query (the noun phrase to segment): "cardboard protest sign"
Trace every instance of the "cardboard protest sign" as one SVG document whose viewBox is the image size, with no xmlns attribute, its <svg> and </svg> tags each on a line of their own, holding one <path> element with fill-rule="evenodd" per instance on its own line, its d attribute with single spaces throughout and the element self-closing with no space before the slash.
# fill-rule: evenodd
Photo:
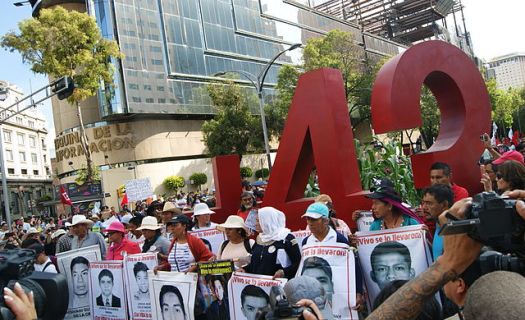
<svg viewBox="0 0 525 320">
<path fill-rule="evenodd" d="M 193 320 L 197 280 L 198 276 L 197 273 L 161 272 L 160 270 L 156 276 L 151 269 L 148 272 L 150 299 L 153 319 L 173 319 L 168 315 L 177 315 L 176 319 Z"/>
<path fill-rule="evenodd" d="M 356 233 L 358 245 L 358 254 L 368 295 L 368 305 L 372 306 L 374 300 L 380 291 L 390 282 L 396 280 L 410 280 L 428 268 L 431 263 L 431 256 L 426 243 L 423 225 L 415 225 L 391 229 L 376 231 L 358 232 Z"/>
<path fill-rule="evenodd" d="M 360 211 L 360 216 L 357 221 L 357 227 L 358 231 L 369 231 L 370 227 L 370 226 L 374 221 L 373 213 L 370 211 Z"/>
<path fill-rule="evenodd" d="M 144 253 L 140 254 L 127 255 L 124 261 L 124 269 L 127 299 L 131 318 L 137 320 L 146 320 L 153 319 L 152 315 L 151 306 L 149 286 L 148 273 L 149 270 L 153 270 L 158 263 L 156 253 Z"/>
<path fill-rule="evenodd" d="M 205 302 L 205 311 L 209 320 L 229 320 L 229 296 L 227 288 L 227 284 L 234 270 L 233 260 L 224 260 L 222 261 L 214 261 L 198 263 L 199 271 L 199 278 L 198 285 Z"/>
<path fill-rule="evenodd" d="M 91 318 L 97 320 L 104 320 L 108 319 L 117 320 L 127 320 L 127 308 L 124 284 L 123 269 L 123 261 L 100 261 L 98 262 L 91 262 L 90 267 L 90 280 L 91 302 Z"/>
<path fill-rule="evenodd" d="M 204 239 L 210 243 L 211 247 L 211 251 L 215 254 L 217 254 L 219 250 L 221 245 L 225 240 L 225 236 L 223 232 L 218 230 L 215 228 L 207 228 L 205 229 L 199 229 L 194 231 L 190 231 L 189 233 L 196 237 L 201 238 L 199 239 Z"/>
<path fill-rule="evenodd" d="M 144 200 L 150 197 L 154 194 L 151 185 L 149 178 L 145 178 L 141 179 L 137 179 L 129 180 L 125 182 L 126 195 L 128 199 L 128 201 L 133 202 L 137 201 Z"/>
<path fill-rule="evenodd" d="M 266 312 L 270 310 L 270 291 L 273 286 L 284 286 L 287 280 L 285 279 L 273 279 L 269 276 L 235 272 L 228 283 L 229 303 L 230 320 L 255 320 L 260 312 Z"/>
<path fill-rule="evenodd" d="M 57 254 L 57 262 L 60 272 L 66 276 L 68 282 L 69 294 L 69 307 L 64 319 L 91 319 L 90 282 L 90 276 L 89 271 L 91 263 L 102 260 L 99 245 L 95 245 L 87 247 Z"/>
<path fill-rule="evenodd" d="M 302 251 L 302 258 L 298 270 L 297 275 L 309 276 L 317 279 L 323 286 L 327 295 L 327 300 L 325 306 L 319 306 L 320 310 L 324 313 L 330 314 L 329 310 L 323 310 L 330 307 L 332 315 L 336 319 L 358 319 L 357 311 L 351 309 L 356 305 L 355 255 L 349 246 L 343 243 L 336 243 L 334 244 L 311 244 L 303 246 Z"/>
</svg>

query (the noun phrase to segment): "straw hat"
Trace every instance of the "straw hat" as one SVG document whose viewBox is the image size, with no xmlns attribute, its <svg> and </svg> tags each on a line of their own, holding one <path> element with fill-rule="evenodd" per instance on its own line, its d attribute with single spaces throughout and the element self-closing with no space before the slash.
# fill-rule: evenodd
<svg viewBox="0 0 525 320">
<path fill-rule="evenodd" d="M 126 232 L 124 225 L 121 222 L 117 221 L 113 221 L 109 226 L 109 227 L 105 229 L 105 232 L 109 233 L 110 232 L 119 232 L 125 234 Z"/>
<path fill-rule="evenodd" d="M 95 223 L 94 222 L 88 219 L 83 215 L 79 214 L 80 215 L 74 215 L 72 219 L 71 227 L 72 227 L 79 224 L 87 224 L 90 226 L 91 226 Z"/>
<path fill-rule="evenodd" d="M 178 215 L 178 214 L 182 214 L 182 212 L 175 204 L 170 201 L 166 201 L 163 207 L 162 212 L 170 212 L 174 213 Z"/>
<path fill-rule="evenodd" d="M 217 225 L 216 228 L 221 231 L 224 232 L 226 228 L 230 228 L 235 229 L 235 228 L 244 229 L 249 234 L 249 230 L 241 216 L 234 215 L 230 215 L 224 223 L 222 224 Z"/>
<path fill-rule="evenodd" d="M 161 225 L 159 225 L 156 218 L 152 216 L 147 216 L 143 218 L 141 225 L 137 230 L 157 230 L 161 228 Z"/>
<path fill-rule="evenodd" d="M 60 229 L 56 231 L 51 235 L 51 239 L 54 239 L 62 235 L 66 234 L 66 231 L 62 229 Z"/>
<path fill-rule="evenodd" d="M 28 235 L 31 234 L 35 234 L 40 232 L 36 229 L 37 228 L 32 227 L 28 229 L 27 233 Z"/>
<path fill-rule="evenodd" d="M 208 205 L 205 203 L 199 203 L 194 206 L 193 215 L 194 216 L 196 216 L 208 214 L 214 214 L 215 212 L 209 209 Z"/>
</svg>

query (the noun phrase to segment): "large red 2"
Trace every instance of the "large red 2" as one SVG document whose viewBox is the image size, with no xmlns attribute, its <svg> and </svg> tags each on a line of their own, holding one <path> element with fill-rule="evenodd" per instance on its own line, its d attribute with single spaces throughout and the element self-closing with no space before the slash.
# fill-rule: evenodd
<svg viewBox="0 0 525 320">
<path fill-rule="evenodd" d="M 373 86 L 371 107 L 373 128 L 377 134 L 421 126 L 420 96 L 422 85 L 425 84 L 432 92 L 436 98 L 441 112 L 441 122 L 439 135 L 431 148 L 425 152 L 412 156 L 412 165 L 416 187 L 420 188 L 429 185 L 429 169 L 432 163 L 439 161 L 447 163 L 452 167 L 454 180 L 468 189 L 471 194 L 481 189 L 479 171 L 476 164 L 483 151 L 483 145 L 478 138 L 481 134 L 490 130 L 491 110 L 487 89 L 475 64 L 464 52 L 454 46 L 442 41 L 427 41 L 414 46 L 390 60 L 380 70 Z"/>
</svg>

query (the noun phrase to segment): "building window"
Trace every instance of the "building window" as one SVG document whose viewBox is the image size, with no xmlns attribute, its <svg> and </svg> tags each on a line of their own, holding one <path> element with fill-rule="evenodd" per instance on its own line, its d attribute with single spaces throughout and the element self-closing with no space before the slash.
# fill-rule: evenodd
<svg viewBox="0 0 525 320">
<path fill-rule="evenodd" d="M 28 121 L 28 126 L 31 128 L 35 128 L 35 124 L 34 121 Z"/>
<path fill-rule="evenodd" d="M 154 99 L 152 98 L 146 98 L 145 101 L 147 103 L 154 103 Z"/>
<path fill-rule="evenodd" d="M 33 170 L 33 175 L 34 175 L 38 176 L 39 175 L 39 171 L 37 170 Z"/>
<path fill-rule="evenodd" d="M 23 175 L 27 175 L 27 169 L 21 169 L 21 174 Z"/>
<path fill-rule="evenodd" d="M 9 144 L 12 140 L 11 139 L 11 131 L 4 130 L 4 138 L 5 142 L 9 142 Z"/>
<path fill-rule="evenodd" d="M 16 123 L 18 124 L 22 124 L 23 123 L 23 119 L 20 117 L 16 117 Z"/>
<path fill-rule="evenodd" d="M 15 174 L 15 172 L 14 168 L 9 168 L 7 169 L 8 173 L 9 174 Z"/>
<path fill-rule="evenodd" d="M 6 160 L 11 161 L 13 161 L 13 155 L 12 150 L 10 150 L 6 149 Z"/>
<path fill-rule="evenodd" d="M 19 152 L 19 157 L 21 162 L 26 162 L 26 156 L 25 152 Z"/>
<path fill-rule="evenodd" d="M 31 153 L 31 157 L 32 161 L 33 164 L 37 164 L 38 160 L 37 159 L 37 154 L 35 153 Z"/>
<path fill-rule="evenodd" d="M 36 138 L 33 136 L 29 136 L 30 147 L 34 147 L 32 148 L 36 147 Z"/>
<path fill-rule="evenodd" d="M 18 144 L 20 145 L 24 145 L 25 143 L 25 139 L 24 134 L 20 133 L 18 133 L 17 136 L 18 140 Z"/>
</svg>

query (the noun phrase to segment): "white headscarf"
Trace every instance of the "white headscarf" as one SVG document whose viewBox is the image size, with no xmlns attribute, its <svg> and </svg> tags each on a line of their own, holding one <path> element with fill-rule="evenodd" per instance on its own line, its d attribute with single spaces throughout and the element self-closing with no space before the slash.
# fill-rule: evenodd
<svg viewBox="0 0 525 320">
<path fill-rule="evenodd" d="M 259 236 L 263 242 L 276 241 L 280 241 L 285 239 L 287 235 L 291 232 L 290 229 L 285 228 L 286 219 L 284 213 L 272 207 L 265 207 L 258 210 L 259 223 L 261 227 L 262 232 Z"/>
</svg>

